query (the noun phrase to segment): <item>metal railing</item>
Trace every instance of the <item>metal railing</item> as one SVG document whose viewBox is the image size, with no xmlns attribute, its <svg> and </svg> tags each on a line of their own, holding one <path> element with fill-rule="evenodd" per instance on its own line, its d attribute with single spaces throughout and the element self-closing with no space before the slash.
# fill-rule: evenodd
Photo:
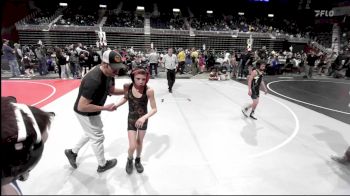
<svg viewBox="0 0 350 196">
<path fill-rule="evenodd" d="M 150 47 L 151 43 L 158 48 L 178 47 L 189 48 L 193 47 L 200 48 L 205 44 L 207 48 L 212 48 L 218 51 L 236 49 L 244 50 L 246 47 L 247 40 L 251 35 L 254 40 L 253 49 L 257 49 L 266 46 L 270 50 L 281 50 L 283 45 L 282 42 L 287 39 L 292 42 L 307 43 L 308 40 L 303 38 L 294 38 L 281 34 L 276 34 L 256 32 L 238 32 L 237 30 L 227 31 L 203 31 L 193 30 L 194 34 L 190 35 L 190 30 L 152 29 L 149 35 L 144 35 L 145 29 L 143 28 L 115 27 L 102 27 L 102 31 L 106 32 L 107 43 L 111 46 L 132 46 L 141 50 Z M 27 25 L 18 25 L 17 28 L 19 32 L 21 44 L 29 44 L 36 43 L 39 39 L 43 40 L 44 44 L 63 45 L 77 43 L 78 41 L 87 45 L 95 45 L 98 40 L 97 32 L 100 30 L 98 25 L 94 26 L 80 26 L 58 25 L 52 25 L 48 31 L 48 25 Z"/>
<path fill-rule="evenodd" d="M 162 34 L 177 35 L 185 35 L 189 36 L 190 35 L 190 31 L 188 30 L 179 30 L 165 29 L 161 29 L 151 28 L 150 30 L 151 34 Z"/>
</svg>

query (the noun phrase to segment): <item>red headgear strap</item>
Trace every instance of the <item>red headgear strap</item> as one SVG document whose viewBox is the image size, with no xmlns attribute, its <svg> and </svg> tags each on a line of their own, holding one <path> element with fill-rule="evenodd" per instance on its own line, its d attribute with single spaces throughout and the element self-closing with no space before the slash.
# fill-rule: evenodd
<svg viewBox="0 0 350 196">
<path fill-rule="evenodd" d="M 138 68 L 136 68 L 136 69 L 132 71 L 130 75 L 133 83 L 134 81 L 134 77 L 135 75 L 140 73 L 142 72 L 146 72 L 146 84 L 147 84 L 150 78 L 150 75 L 148 71 L 144 69 Z"/>
</svg>

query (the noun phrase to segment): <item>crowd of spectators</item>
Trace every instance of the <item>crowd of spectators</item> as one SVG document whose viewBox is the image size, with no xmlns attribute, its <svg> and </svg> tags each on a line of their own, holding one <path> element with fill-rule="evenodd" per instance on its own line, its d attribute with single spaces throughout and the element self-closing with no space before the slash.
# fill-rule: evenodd
<svg viewBox="0 0 350 196">
<path fill-rule="evenodd" d="M 191 17 L 190 19 L 190 23 L 191 27 L 197 30 L 212 31 L 227 31 L 231 30 L 222 17 L 210 16 L 206 15 L 202 15 L 198 17 Z"/>
<path fill-rule="evenodd" d="M 25 20 L 21 21 L 22 24 L 26 24 L 39 25 L 48 24 L 51 22 L 53 13 L 55 12 L 55 8 L 52 8 L 48 7 L 50 8 L 40 9 L 39 9 L 33 12 L 31 16 L 31 17 L 26 18 Z"/>
<path fill-rule="evenodd" d="M 332 31 L 332 25 L 326 25 L 322 28 L 309 27 L 302 26 L 296 21 L 290 18 L 284 18 L 272 17 L 274 18 L 241 15 L 213 14 L 209 14 L 183 17 L 180 13 L 157 13 L 159 14 L 150 16 L 150 24 L 151 28 L 169 29 L 176 30 L 189 30 L 189 28 L 206 31 L 229 31 L 234 30 L 240 32 L 252 32 L 269 33 L 275 35 L 281 34 L 288 35 L 299 38 L 305 37 L 317 42 L 329 48 L 332 43 L 331 35 Z M 56 21 L 55 25 L 95 26 L 103 17 L 107 18 L 103 26 L 116 27 L 143 28 L 145 19 L 143 14 L 135 11 L 125 11 L 121 10 L 117 12 L 107 11 L 102 16 L 98 11 L 84 10 L 81 6 L 75 9 L 69 8 L 61 10 L 62 17 Z M 267 56 L 268 66 L 270 74 L 280 73 L 287 70 L 291 67 L 297 68 L 301 73 L 300 68 L 305 64 L 308 52 L 305 53 L 300 51 L 295 52 L 287 51 L 269 51 Z M 255 57 L 248 62 L 253 63 L 258 51 L 235 51 L 220 53 L 208 50 L 203 51 L 199 50 L 199 58 L 201 62 L 201 66 L 205 65 L 206 70 L 210 71 L 212 65 L 214 64 L 226 62 L 228 58 L 234 57 L 240 60 L 248 56 Z M 22 57 L 26 56 L 41 67 L 44 62 L 38 54 L 38 48 L 45 48 L 44 56 L 49 70 L 51 63 L 50 59 L 58 53 L 69 56 L 79 46 L 73 45 L 61 48 L 61 52 L 57 52 L 58 47 L 52 49 L 47 47 L 40 46 L 26 46 L 22 47 Z M 322 67 L 320 74 L 334 74 L 334 72 L 325 73 L 332 69 L 331 64 L 323 63 L 331 61 L 335 62 L 335 54 L 316 51 L 315 68 Z M 52 7 L 37 13 L 24 22 L 32 24 L 38 24 L 49 23 L 55 11 Z M 136 62 L 142 62 L 138 59 L 147 59 L 147 52 L 140 51 L 128 56 Z M 344 46 L 349 44 L 349 30 L 345 28 L 344 35 L 340 36 L 341 48 L 349 48 Z M 236 70 L 238 74 L 232 76 L 244 78 L 245 77 L 242 70 L 229 63 L 228 70 Z M 83 49 L 90 52 L 102 50 L 96 48 L 87 47 Z M 342 52 L 348 54 L 347 50 L 341 50 L 337 56 L 343 56 Z M 186 55 L 190 54 L 192 49 L 187 49 Z M 193 64 L 189 59 L 185 65 Z M 39 71 L 41 75 L 45 75 L 46 71 Z M 327 64 L 327 70 L 326 71 L 323 64 Z M 82 55 L 87 57 L 88 53 Z M 160 57 L 163 54 L 159 53 Z"/>
<path fill-rule="evenodd" d="M 101 50 L 94 46 L 84 46 L 80 43 L 63 46 L 46 46 L 39 41 L 38 44 L 34 45 L 26 46 L 28 45 L 20 46 L 19 44 L 11 42 L 9 45 L 13 50 L 17 60 L 18 64 L 18 68 L 21 74 L 20 77 L 32 77 L 37 75 L 44 76 L 50 73 L 56 73 L 58 78 L 67 79 L 80 78 L 86 74 L 91 68 L 101 63 Z M 3 53 L 5 53 L 3 48 Z M 4 49 L 4 43 L 3 46 Z"/>
<path fill-rule="evenodd" d="M 311 39 L 326 47 L 331 47 L 332 30 L 332 26 L 330 25 L 322 29 L 312 27 L 312 26 L 299 23 L 294 19 L 290 18 L 268 17 L 263 17 L 242 15 L 222 14 L 203 14 L 183 17 L 182 14 L 160 12 L 157 15 L 151 14 L 150 19 L 150 27 L 158 29 L 185 30 L 189 30 L 189 28 L 202 31 L 227 31 L 250 32 L 269 33 L 275 36 L 278 35 L 285 35 L 297 38 L 306 38 Z M 55 25 L 66 25 L 89 26 L 96 26 L 102 17 L 97 10 L 83 9 L 81 5 L 80 7 L 74 9 L 70 8 L 63 9 L 61 18 L 55 22 Z M 144 14 L 136 11 L 130 11 L 122 10 L 117 13 L 110 11 L 106 11 L 107 14 L 103 15 L 107 18 L 103 26 L 110 27 L 144 28 Z M 52 17 L 55 12 L 54 8 L 47 8 L 36 13 L 34 17 L 31 17 L 24 22 L 27 24 L 49 24 L 53 19 Z"/>
<path fill-rule="evenodd" d="M 121 11 L 120 13 L 116 13 L 110 12 L 107 17 L 107 19 L 104 25 L 104 26 L 115 27 L 120 27 L 139 28 L 144 28 L 144 17 L 136 12 L 126 11 Z"/>
<path fill-rule="evenodd" d="M 93 11 L 91 11 L 85 10 L 80 7 L 78 9 L 74 9 L 68 8 L 64 10 L 63 10 L 61 18 L 55 22 L 55 25 L 64 25 L 75 26 L 73 25 L 80 26 L 96 26 L 100 18 L 97 10 Z"/>
<path fill-rule="evenodd" d="M 211 75 L 219 74 L 223 76 L 235 79 L 246 79 L 256 61 L 263 59 L 267 64 L 267 69 L 266 73 L 270 75 L 292 73 L 300 74 L 306 78 L 313 78 L 315 74 L 321 76 L 328 76 L 336 78 L 350 78 L 350 45 L 348 44 L 337 53 L 333 51 L 323 52 L 309 45 L 303 50 L 294 52 L 292 48 L 282 51 L 268 51 L 265 46 L 256 50 L 247 49 L 243 50 L 238 50 L 216 51 L 209 48 L 204 50 L 192 48 L 185 49 L 179 48 L 174 48 L 175 55 L 183 51 L 185 55 L 185 62 L 182 68 L 178 67 L 181 73 L 188 73 L 194 75 L 207 72 Z M 116 46 L 111 46 L 99 48 L 95 46 L 85 46 L 81 43 L 68 45 L 61 47 L 56 46 L 54 47 L 44 46 L 40 41 L 37 45 L 31 46 L 21 46 L 18 44 L 8 44 L 15 50 L 20 70 L 22 74 L 30 77 L 35 72 L 43 76 L 51 72 L 57 73 L 59 78 L 65 79 L 70 78 L 79 78 L 83 76 L 93 67 L 101 62 L 101 55 L 105 50 L 112 49 L 118 50 L 121 54 L 124 62 L 128 67 L 127 72 L 138 66 L 142 66 L 150 69 L 150 56 L 153 56 L 152 65 L 157 62 L 155 67 L 162 67 L 162 57 L 167 54 L 167 49 L 156 49 L 140 51 L 135 51 L 133 47 L 129 48 Z M 158 60 L 154 61 L 156 55 Z"/>
<path fill-rule="evenodd" d="M 150 25 L 152 28 L 163 29 L 182 30 L 188 30 L 187 26 L 186 28 L 185 20 L 181 15 L 177 15 L 166 13 L 162 13 L 159 15 L 152 15 L 150 18 Z"/>
</svg>

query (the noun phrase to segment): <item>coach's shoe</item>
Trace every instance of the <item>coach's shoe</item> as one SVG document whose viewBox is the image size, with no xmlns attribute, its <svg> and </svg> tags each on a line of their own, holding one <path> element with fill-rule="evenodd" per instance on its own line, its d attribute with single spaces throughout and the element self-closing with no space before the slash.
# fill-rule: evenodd
<svg viewBox="0 0 350 196">
<path fill-rule="evenodd" d="M 341 164 L 348 165 L 346 164 L 350 164 L 350 160 L 348 160 L 345 156 L 341 157 L 335 156 L 331 156 L 331 159 Z"/>
<path fill-rule="evenodd" d="M 98 166 L 97 172 L 98 172 L 100 173 L 112 168 L 115 166 L 116 166 L 117 162 L 117 159 L 110 159 L 112 160 L 107 160 L 105 165 L 103 166 Z"/>
<path fill-rule="evenodd" d="M 132 159 L 128 158 L 127 160 L 126 169 L 127 174 L 131 174 L 133 170 L 133 159 L 131 158 Z"/>
<path fill-rule="evenodd" d="M 76 159 L 77 157 L 77 153 L 75 153 L 71 150 L 73 149 L 66 149 L 65 152 L 65 154 L 68 159 L 70 164 L 73 168 L 77 168 Z"/>
<path fill-rule="evenodd" d="M 242 112 L 245 117 L 248 117 L 248 113 L 246 112 L 248 112 L 248 108 L 244 108 L 243 107 Z"/>
<path fill-rule="evenodd" d="M 255 120 L 256 120 L 258 119 L 254 116 L 254 112 L 251 112 L 249 117 Z"/>
<path fill-rule="evenodd" d="M 140 161 L 140 157 L 137 157 L 135 160 L 135 167 L 138 173 L 142 173 L 144 170 L 144 168 Z"/>
</svg>

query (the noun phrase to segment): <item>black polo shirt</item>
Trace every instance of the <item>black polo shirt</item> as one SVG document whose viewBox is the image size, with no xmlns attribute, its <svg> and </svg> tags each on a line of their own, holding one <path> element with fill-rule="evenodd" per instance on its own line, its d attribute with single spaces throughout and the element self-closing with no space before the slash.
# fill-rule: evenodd
<svg viewBox="0 0 350 196">
<path fill-rule="evenodd" d="M 87 99 L 92 100 L 91 104 L 102 106 L 104 105 L 107 98 L 107 95 L 110 95 L 110 91 L 111 87 L 115 85 L 115 81 L 114 77 L 108 77 L 104 75 L 100 68 L 100 64 L 86 74 L 82 80 L 80 85 L 79 90 L 78 96 L 74 105 L 74 111 L 82 115 L 87 116 L 91 116 L 98 115 L 102 112 L 99 111 L 97 112 L 82 112 L 78 111 L 78 103 L 81 96 L 85 97 Z"/>
</svg>

